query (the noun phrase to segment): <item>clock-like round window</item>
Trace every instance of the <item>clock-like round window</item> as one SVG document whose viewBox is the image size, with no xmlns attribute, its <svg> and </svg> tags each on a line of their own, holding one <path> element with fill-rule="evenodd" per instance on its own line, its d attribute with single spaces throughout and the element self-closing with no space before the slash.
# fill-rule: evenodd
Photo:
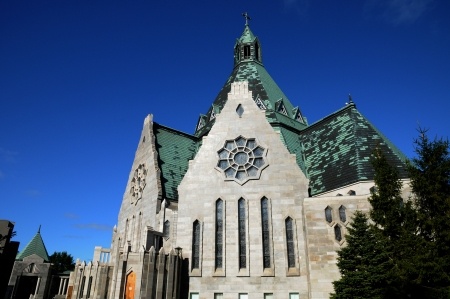
<svg viewBox="0 0 450 299">
<path fill-rule="evenodd" d="M 226 180 L 233 180 L 241 184 L 242 184 L 251 179 L 259 179 L 261 172 L 268 164 L 265 158 L 267 151 L 268 150 L 259 145 L 255 138 L 247 138 L 240 136 L 233 140 L 227 140 L 224 145 L 223 148 L 218 151 L 218 157 L 219 159 L 216 168 L 224 173 Z"/>
</svg>

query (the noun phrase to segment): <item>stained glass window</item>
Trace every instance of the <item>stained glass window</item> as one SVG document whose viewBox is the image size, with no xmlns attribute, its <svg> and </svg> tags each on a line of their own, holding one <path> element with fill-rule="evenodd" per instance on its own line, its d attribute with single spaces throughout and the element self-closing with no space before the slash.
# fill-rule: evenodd
<svg viewBox="0 0 450 299">
<path fill-rule="evenodd" d="M 261 208 L 262 230 L 262 235 L 263 257 L 263 264 L 264 268 L 270 268 L 271 266 L 270 255 L 270 240 L 269 221 L 268 200 L 267 198 L 263 198 L 261 201 Z"/>
<path fill-rule="evenodd" d="M 332 221 L 332 210 L 328 205 L 325 209 L 325 218 L 328 223 L 331 223 Z"/>
<path fill-rule="evenodd" d="M 287 249 L 288 263 L 288 267 L 291 268 L 295 267 L 295 254 L 294 237 L 293 222 L 292 218 L 288 217 L 285 221 L 286 235 Z"/>
<path fill-rule="evenodd" d="M 342 237 L 341 226 L 337 224 L 338 225 L 335 225 L 334 229 L 335 235 L 335 239 L 340 242 L 342 239 Z"/>
<path fill-rule="evenodd" d="M 216 231 L 215 258 L 215 265 L 216 269 L 218 268 L 222 268 L 223 266 L 223 201 L 219 199 L 219 200 L 216 201 Z"/>
<path fill-rule="evenodd" d="M 238 220 L 239 242 L 239 269 L 246 268 L 246 224 L 245 226 L 246 217 L 245 200 L 241 198 L 238 202 Z"/>
<path fill-rule="evenodd" d="M 267 166 L 267 162 L 265 160 L 267 150 L 258 144 L 254 138 L 250 138 L 248 139 L 242 136 L 238 136 L 235 140 L 227 140 L 224 145 L 223 148 L 218 151 L 218 161 L 217 165 L 218 170 L 223 171 L 227 180 L 233 179 L 239 183 L 242 184 L 251 179 L 258 179 L 261 171 Z"/>
<path fill-rule="evenodd" d="M 193 223 L 193 227 L 192 256 L 192 267 L 193 269 L 197 269 L 199 268 L 200 260 L 200 224 L 198 220 L 197 220 Z"/>
<path fill-rule="evenodd" d="M 346 222 L 346 210 L 345 206 L 340 206 L 339 211 L 339 215 L 340 219 L 342 222 Z"/>
</svg>

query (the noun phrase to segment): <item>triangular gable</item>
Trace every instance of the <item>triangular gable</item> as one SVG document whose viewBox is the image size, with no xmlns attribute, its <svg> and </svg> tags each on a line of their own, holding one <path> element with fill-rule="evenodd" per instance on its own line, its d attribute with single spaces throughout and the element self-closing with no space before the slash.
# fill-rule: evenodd
<svg viewBox="0 0 450 299">
<path fill-rule="evenodd" d="M 297 107 L 296 106 L 293 110 L 294 119 L 301 123 L 306 124 L 306 123 L 301 113 L 299 108 Z"/>
<path fill-rule="evenodd" d="M 202 129 L 205 126 L 207 117 L 204 115 L 200 115 L 199 120 L 198 120 L 196 129 L 197 131 Z"/>
<path fill-rule="evenodd" d="M 34 254 L 40 257 L 45 261 L 48 262 L 49 260 L 49 256 L 42 238 L 40 233 L 38 230 L 38 232 L 33 238 L 18 255 L 17 254 L 16 260 L 21 260 Z"/>
<path fill-rule="evenodd" d="M 275 106 L 276 111 L 287 116 L 288 116 L 288 114 L 285 106 L 283 102 L 283 99 L 280 99 L 276 102 Z"/>
</svg>

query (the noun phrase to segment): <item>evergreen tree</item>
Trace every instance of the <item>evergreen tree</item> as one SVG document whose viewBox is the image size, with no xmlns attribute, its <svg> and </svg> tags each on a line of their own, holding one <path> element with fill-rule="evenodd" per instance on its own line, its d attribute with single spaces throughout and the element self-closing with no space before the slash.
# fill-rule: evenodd
<svg viewBox="0 0 450 299">
<path fill-rule="evenodd" d="M 338 251 L 338 257 L 337 262 L 341 275 L 340 280 L 333 282 L 335 293 L 331 294 L 331 298 L 336 299 L 351 298 L 355 299 L 362 298 L 366 299 L 379 298 L 386 298 L 389 291 L 388 279 L 389 271 L 392 267 L 391 263 L 384 249 L 385 245 L 382 238 L 380 239 L 376 230 L 368 224 L 368 219 L 366 215 L 360 211 L 356 211 L 353 218 L 346 237 L 347 246 Z"/>
<path fill-rule="evenodd" d="M 369 198 L 372 208 L 370 212 L 370 217 L 379 236 L 379 237 L 385 245 L 384 251 L 389 257 L 392 263 L 392 267 L 389 271 L 388 279 L 387 283 L 390 287 L 391 296 L 398 298 L 406 298 L 411 296 L 411 287 L 416 282 L 418 275 L 417 261 L 415 260 L 415 256 L 420 245 L 420 239 L 417 238 L 416 213 L 410 201 L 406 201 L 401 197 L 402 185 L 397 169 L 390 164 L 384 155 L 378 147 L 374 152 L 372 163 L 375 173 L 374 177 L 375 189 Z"/>
<path fill-rule="evenodd" d="M 412 200 L 414 207 L 417 212 L 417 230 L 421 242 L 421 246 L 417 252 L 417 259 L 420 263 L 420 270 L 417 282 L 420 286 L 433 290 L 444 290 L 440 293 L 445 293 L 450 294 L 450 193 L 450 161 L 449 150 L 450 146 L 448 140 L 438 139 L 430 140 L 427 135 L 425 130 L 419 129 L 420 136 L 415 142 L 415 151 L 417 155 L 408 165 L 408 169 L 412 191 Z"/>
<path fill-rule="evenodd" d="M 68 254 L 68 253 L 64 251 L 62 252 L 55 252 L 51 255 L 49 257 L 50 262 L 53 264 L 53 269 L 55 273 L 61 273 L 68 270 L 72 271 L 74 269 L 75 265 L 72 255 Z"/>
</svg>

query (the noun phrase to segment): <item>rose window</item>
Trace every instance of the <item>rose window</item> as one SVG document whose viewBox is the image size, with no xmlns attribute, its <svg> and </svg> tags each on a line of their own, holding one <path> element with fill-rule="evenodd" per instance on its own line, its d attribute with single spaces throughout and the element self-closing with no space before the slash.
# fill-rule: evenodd
<svg viewBox="0 0 450 299">
<path fill-rule="evenodd" d="M 239 183 L 242 184 L 251 179 L 258 179 L 261 172 L 268 164 L 265 158 L 267 151 L 264 147 L 260 146 L 254 138 L 247 138 L 240 136 L 233 140 L 227 140 L 222 148 L 218 152 L 219 162 L 218 160 L 217 168 L 225 174 L 226 180 L 234 180 Z"/>
</svg>

